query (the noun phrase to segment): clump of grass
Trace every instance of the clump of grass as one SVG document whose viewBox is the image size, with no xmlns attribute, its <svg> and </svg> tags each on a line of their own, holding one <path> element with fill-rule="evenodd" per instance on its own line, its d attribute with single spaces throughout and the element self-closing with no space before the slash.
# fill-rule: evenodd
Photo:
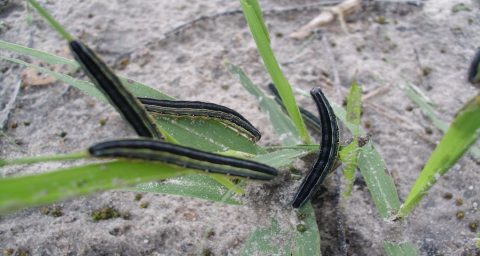
<svg viewBox="0 0 480 256">
<path fill-rule="evenodd" d="M 150 203 L 148 201 L 144 201 L 140 203 L 140 208 L 144 209 L 149 207 Z"/>
<path fill-rule="evenodd" d="M 94 210 L 91 214 L 92 220 L 96 222 L 106 220 L 117 218 L 121 218 L 128 219 L 130 214 L 121 212 L 115 208 L 111 206 L 105 206 L 101 208 L 96 210 Z"/>
<path fill-rule="evenodd" d="M 136 193 L 134 199 L 134 201 L 140 201 L 143 197 L 144 196 L 140 193 Z"/>
<path fill-rule="evenodd" d="M 54 217 L 59 217 L 63 216 L 63 212 L 61 207 L 57 206 L 52 206 L 54 207 L 42 207 L 41 210 L 42 214 Z"/>
<path fill-rule="evenodd" d="M 307 227 L 303 224 L 298 224 L 296 227 L 297 231 L 301 233 L 305 233 L 303 232 L 307 231 Z"/>
<path fill-rule="evenodd" d="M 471 232 L 477 232 L 477 230 L 479 226 L 479 221 L 474 221 L 470 223 L 469 224 L 469 228 Z"/>
</svg>

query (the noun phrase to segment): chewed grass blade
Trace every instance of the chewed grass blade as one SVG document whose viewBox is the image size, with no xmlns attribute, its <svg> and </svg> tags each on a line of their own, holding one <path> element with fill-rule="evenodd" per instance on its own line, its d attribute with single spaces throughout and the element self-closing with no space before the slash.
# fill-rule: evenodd
<svg viewBox="0 0 480 256">
<path fill-rule="evenodd" d="M 117 161 L 107 163 L 95 164 L 69 168 L 41 174 L 19 177 L 4 178 L 0 180 L 0 213 L 3 213 L 28 207 L 51 203 L 72 197 L 115 188 L 121 188 L 136 184 L 157 180 L 166 179 L 182 175 L 193 173 L 193 171 L 182 168 L 176 168 L 166 164 L 137 161 Z"/>
</svg>

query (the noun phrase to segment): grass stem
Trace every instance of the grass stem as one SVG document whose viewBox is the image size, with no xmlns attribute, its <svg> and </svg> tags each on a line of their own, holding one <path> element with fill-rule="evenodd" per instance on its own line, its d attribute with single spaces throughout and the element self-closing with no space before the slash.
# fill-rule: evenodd
<svg viewBox="0 0 480 256">
<path fill-rule="evenodd" d="M 287 111 L 303 141 L 308 144 L 312 144 L 312 140 L 308 132 L 295 99 L 292 88 L 282 71 L 270 45 L 270 40 L 267 28 L 264 22 L 258 2 L 258 0 L 240 0 L 244 14 L 260 54 L 269 73 L 278 91 Z"/>
<path fill-rule="evenodd" d="M 78 152 L 66 154 L 62 154 L 45 156 L 33 157 L 29 157 L 13 159 L 1 160 L 0 158 L 0 166 L 14 165 L 31 164 L 44 162 L 59 161 L 76 160 L 80 159 L 87 158 L 89 155 L 87 151 L 80 151 L 82 152 Z"/>
<path fill-rule="evenodd" d="M 39 13 L 39 14 L 47 20 L 55 30 L 57 30 L 61 35 L 63 37 L 68 41 L 70 41 L 74 40 L 74 38 L 69 32 L 65 30 L 63 26 L 50 15 L 47 10 L 46 10 L 35 0 L 27 0 L 31 6 L 35 8 Z"/>
</svg>

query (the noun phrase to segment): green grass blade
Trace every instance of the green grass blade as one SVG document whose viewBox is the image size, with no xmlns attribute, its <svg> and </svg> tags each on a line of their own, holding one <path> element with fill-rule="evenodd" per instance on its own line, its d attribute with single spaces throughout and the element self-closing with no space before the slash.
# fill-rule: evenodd
<svg viewBox="0 0 480 256">
<path fill-rule="evenodd" d="M 448 128 L 448 123 L 440 119 L 435 112 L 430 102 L 426 97 L 421 91 L 420 89 L 412 84 L 402 87 L 403 90 L 410 99 L 419 106 L 423 113 L 429 118 L 430 118 L 435 126 L 444 132 L 446 132 Z"/>
<path fill-rule="evenodd" d="M 120 77 L 120 79 L 129 91 L 137 97 L 144 97 L 157 99 L 164 100 L 174 100 L 174 98 L 164 93 L 163 93 L 158 90 L 144 84 L 128 78 Z"/>
<path fill-rule="evenodd" d="M 247 240 L 241 253 L 242 256 L 259 255 L 289 255 L 290 250 L 289 249 L 292 241 L 282 241 L 282 244 L 279 243 L 281 237 L 286 237 L 287 235 L 281 229 L 279 224 L 277 220 L 273 219 L 269 227 L 261 227 L 256 229 Z"/>
<path fill-rule="evenodd" d="M 12 159 L 0 159 L 0 167 L 6 166 L 9 165 L 16 165 L 29 164 L 49 162 L 56 161 L 65 161 L 83 159 L 88 157 L 89 153 L 86 151 L 80 151 L 82 152 L 77 152 L 66 154 L 61 154 L 45 156 L 28 157 Z"/>
<path fill-rule="evenodd" d="M 360 149 L 358 144 L 358 140 L 354 140 L 354 141 L 345 147 L 339 152 L 339 156 L 341 161 L 344 166 L 343 173 L 345 178 L 347 182 L 344 193 L 343 193 L 345 197 L 349 197 L 351 194 L 353 189 L 353 185 L 355 180 L 355 175 L 358 164 L 358 156 L 360 152 Z"/>
<path fill-rule="evenodd" d="M 314 210 L 310 203 L 308 203 L 299 211 L 299 215 L 304 216 L 303 224 L 300 224 L 304 230 L 300 231 L 296 227 L 289 230 L 282 230 L 277 220 L 276 219 L 272 219 L 271 225 L 267 227 L 260 227 L 255 230 L 246 241 L 241 253 L 242 256 L 259 255 L 282 255 L 305 256 L 321 256 L 320 245 L 320 237 Z"/>
<path fill-rule="evenodd" d="M 200 194 L 200 196 L 195 196 L 201 198 L 205 197 L 204 199 L 216 200 L 215 195 L 212 195 L 211 191 L 216 191 L 220 192 L 223 188 L 214 182 L 211 182 L 214 180 L 230 190 L 235 193 L 239 194 L 243 194 L 246 192 L 241 188 L 230 180 L 231 178 L 225 175 L 219 174 L 210 173 L 205 175 L 205 177 L 201 179 L 191 179 L 191 181 L 183 184 L 187 184 L 196 192 Z M 11 159 L 0 159 L 0 167 L 11 165 L 31 164 L 44 162 L 57 161 L 63 161 L 83 159 L 90 156 L 88 151 L 75 152 L 77 153 L 51 155 L 47 156 L 30 157 Z M 168 194 L 178 194 L 177 190 L 181 192 L 187 192 L 186 194 L 179 194 L 181 195 L 190 196 L 194 196 L 188 193 L 188 188 L 184 189 L 185 185 L 180 189 L 176 188 L 172 188 L 172 191 Z M 212 189 L 204 191 L 201 190 L 202 187 L 209 188 L 212 186 L 208 183 L 209 182 L 218 185 L 217 186 L 217 190 Z M 220 195 L 219 198 L 223 198 L 223 195 Z M 207 182 L 202 182 L 204 180 L 209 181 Z M 171 190 L 165 190 L 168 192 Z"/>
<path fill-rule="evenodd" d="M 233 182 L 232 178 L 226 175 L 221 174 L 209 173 L 208 176 L 210 177 L 218 183 L 222 185 L 229 190 L 227 194 L 226 192 L 223 196 L 224 199 L 230 199 L 233 192 L 234 193 L 239 195 L 243 195 L 245 194 L 245 190 L 242 185 L 245 183 L 239 183 L 237 184 Z"/>
<path fill-rule="evenodd" d="M 436 112 L 426 97 L 421 91 L 418 87 L 410 83 L 409 85 L 402 87 L 403 90 L 410 99 L 419 106 L 423 113 L 430 119 L 431 119 L 433 124 L 439 129 L 445 133 L 448 129 L 449 126 L 448 123 L 440 119 L 436 113 Z M 469 152 L 472 156 L 478 160 L 480 160 L 480 147 L 472 146 Z"/>
<path fill-rule="evenodd" d="M 352 128 L 353 142 L 350 144 L 340 152 L 340 158 L 345 166 L 343 170 L 344 175 L 347 181 L 346 188 L 344 194 L 346 197 L 350 196 L 353 189 L 353 185 L 355 178 L 355 173 L 357 168 L 358 156 L 359 152 L 360 120 L 362 108 L 362 104 L 361 100 L 362 94 L 362 89 L 359 84 L 355 81 L 352 85 L 349 95 L 347 103 L 347 114 L 346 119 L 347 123 L 351 124 Z"/>
<path fill-rule="evenodd" d="M 360 120 L 362 108 L 362 89 L 359 84 L 355 81 L 352 85 L 349 95 L 347 103 L 347 117 L 346 115 L 347 122 L 351 123 L 355 125 L 352 132 L 354 137 L 358 139 L 358 137 L 360 134 Z"/>
<path fill-rule="evenodd" d="M 28 176 L 4 178 L 0 179 L 0 213 L 4 213 L 15 210 L 27 207 L 51 203 L 75 196 L 84 195 L 103 190 L 126 187 L 127 186 L 150 181 L 171 178 L 176 176 L 188 174 L 194 172 L 181 168 L 177 168 L 166 164 L 136 161 L 117 161 L 113 162 L 74 167 L 47 173 Z"/>
<path fill-rule="evenodd" d="M 456 117 L 452 124 L 430 157 L 416 181 L 405 202 L 398 213 L 399 217 L 404 217 L 408 215 L 427 193 L 436 182 L 442 176 L 455 164 L 478 138 L 480 131 L 480 93 L 471 100 L 458 112 Z"/>
<path fill-rule="evenodd" d="M 225 195 L 230 191 L 224 186 L 223 186 L 207 175 L 195 174 L 172 178 L 165 181 L 157 182 L 158 181 L 138 185 L 128 190 L 140 192 L 160 193 L 163 194 L 175 195 L 191 197 L 237 205 L 242 204 L 240 200 L 230 197 L 225 199 Z"/>
<path fill-rule="evenodd" d="M 260 26 L 261 25 L 266 38 L 267 38 L 269 43 L 270 43 L 270 35 L 264 19 L 263 14 L 261 10 L 260 4 L 259 4 L 258 0 L 246 0 L 247 3 L 251 6 L 255 13 L 255 14 L 259 21 Z"/>
<path fill-rule="evenodd" d="M 269 97 L 256 85 L 255 85 L 243 71 L 241 68 L 232 64 L 229 64 L 229 70 L 234 74 L 238 76 L 241 83 L 247 91 L 259 99 L 261 109 L 269 115 L 269 118 L 276 132 L 281 138 L 282 144 L 287 145 L 295 145 L 300 142 L 300 138 L 297 130 L 292 122 L 279 106 L 273 99 Z"/>
<path fill-rule="evenodd" d="M 317 222 L 316 221 L 315 212 L 310 202 L 303 207 L 299 210 L 299 215 L 305 216 L 304 223 L 306 230 L 303 232 L 296 232 L 295 245 L 292 250 L 292 255 L 297 256 L 321 256 L 321 242 L 320 235 Z"/>
<path fill-rule="evenodd" d="M 414 256 L 418 255 L 417 251 L 414 245 L 410 242 L 392 243 L 394 242 L 384 242 L 384 248 L 388 256 Z"/>
<path fill-rule="evenodd" d="M 331 101 L 330 101 L 332 108 L 334 111 L 334 112 L 338 119 L 340 119 L 345 126 L 352 134 L 359 128 L 359 131 L 360 135 L 365 135 L 367 134 L 365 130 L 361 127 L 359 127 L 354 124 L 347 121 L 347 111 L 344 109 L 339 105 Z"/>
<path fill-rule="evenodd" d="M 224 151 L 228 149 L 250 153 L 265 152 L 246 137 L 240 136 L 234 131 L 230 129 L 225 129 L 225 125 L 218 121 L 211 119 L 203 119 L 199 121 L 187 118 L 171 118 L 163 117 L 161 118 L 156 118 L 157 124 L 169 134 L 175 138 L 180 144 L 200 149 L 216 152 Z M 21 60 L 2 56 L 0 54 L 0 58 L 11 62 L 35 69 L 43 73 L 53 76 L 58 80 L 74 86 L 87 94 L 103 101 L 108 102 L 103 95 L 92 83 L 63 74 L 35 65 L 27 63 Z M 171 99 L 173 98 L 160 92 L 152 88 L 133 81 L 126 81 L 125 85 L 136 97 L 143 97 L 147 96 L 151 98 L 162 99 Z M 192 126 L 193 121 L 196 125 Z"/>
<path fill-rule="evenodd" d="M 67 41 L 71 41 L 74 40 L 73 36 L 70 34 L 49 14 L 37 1 L 33 0 L 27 0 L 39 13 L 42 16 L 50 23 L 52 27 L 60 33 Z"/>
<path fill-rule="evenodd" d="M 235 130 L 229 129 L 222 123 L 217 120 L 204 118 L 198 119 L 186 117 L 180 117 L 176 118 L 172 117 L 159 116 L 153 115 L 159 126 L 177 140 L 179 144 L 184 145 L 203 150 L 213 152 L 221 152 L 231 150 L 240 151 L 252 154 L 262 153 L 266 152 L 260 147 L 247 138 L 238 134 Z"/>
<path fill-rule="evenodd" d="M 265 154 L 257 155 L 253 160 L 260 162 L 273 167 L 279 168 L 287 166 L 292 164 L 297 159 L 313 151 L 318 150 L 318 148 L 314 150 L 298 149 L 283 149 Z"/>
<path fill-rule="evenodd" d="M 293 94 L 292 88 L 282 71 L 278 63 L 270 46 L 270 41 L 268 35 L 268 31 L 265 33 L 266 26 L 261 15 L 260 16 L 256 13 L 261 13 L 260 7 L 257 0 L 240 0 L 244 14 L 258 49 L 266 67 L 281 97 L 286 109 L 294 124 L 301 138 L 307 143 L 313 143 L 309 135 L 305 124 L 301 115 Z"/>
<path fill-rule="evenodd" d="M 73 68 L 79 68 L 80 66 L 74 61 L 63 57 L 50 54 L 50 53 L 31 48 L 16 44 L 7 42 L 0 39 L 0 49 L 2 49 L 36 58 L 50 64 L 56 64 L 65 65 L 69 66 Z"/>
<path fill-rule="evenodd" d="M 393 179 L 388 174 L 385 164 L 382 158 L 371 142 L 370 142 L 363 147 L 361 149 L 358 160 L 359 169 L 366 182 L 376 206 L 379 211 L 381 217 L 385 219 L 391 218 L 396 213 L 400 207 L 400 202 Z"/>
</svg>

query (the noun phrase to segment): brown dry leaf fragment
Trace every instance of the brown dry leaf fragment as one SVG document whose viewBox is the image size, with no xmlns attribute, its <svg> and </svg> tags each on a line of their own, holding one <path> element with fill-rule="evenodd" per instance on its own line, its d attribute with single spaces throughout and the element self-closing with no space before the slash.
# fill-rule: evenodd
<svg viewBox="0 0 480 256">
<path fill-rule="evenodd" d="M 28 68 L 23 71 L 22 76 L 22 82 L 24 86 L 34 86 L 47 85 L 52 83 L 56 81 L 57 80 L 53 77 L 39 72 L 35 69 L 33 68 Z"/>
<path fill-rule="evenodd" d="M 345 22 L 345 18 L 357 10 L 361 7 L 361 0 L 346 0 L 341 3 L 330 8 L 326 8 L 316 17 L 307 24 L 302 27 L 288 36 L 291 38 L 301 40 L 307 37 L 317 28 L 333 22 L 337 16 L 341 24 L 342 28 L 346 33 L 348 30 Z"/>
<path fill-rule="evenodd" d="M 42 73 L 38 71 L 34 68 L 26 68 L 22 74 L 22 81 L 24 86 L 36 86 L 47 85 L 57 81 L 57 79 L 51 76 Z M 55 72 L 63 74 L 72 74 L 75 70 L 71 66 L 65 65 L 51 65 L 44 62 L 38 61 L 33 61 L 32 64 L 49 69 Z M 54 51 L 55 55 L 68 59 L 72 59 L 68 46 Z"/>
<path fill-rule="evenodd" d="M 113 65 L 114 68 L 119 70 L 123 70 L 129 65 L 131 61 L 130 57 L 130 53 L 127 53 L 122 55 L 116 59 Z"/>
</svg>

